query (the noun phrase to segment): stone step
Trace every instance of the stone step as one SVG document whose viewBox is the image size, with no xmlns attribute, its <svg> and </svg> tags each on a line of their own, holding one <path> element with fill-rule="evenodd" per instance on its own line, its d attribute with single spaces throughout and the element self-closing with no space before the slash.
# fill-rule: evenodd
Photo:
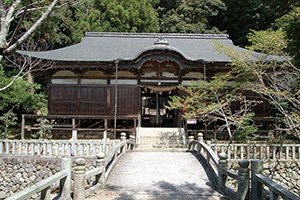
<svg viewBox="0 0 300 200">
<path fill-rule="evenodd" d="M 144 127 L 140 127 L 139 130 L 139 131 L 141 138 L 144 137 L 159 137 L 164 133 L 173 133 L 178 134 L 178 135 L 183 133 L 183 128 L 174 127 L 172 128 L 154 127 L 148 128 Z"/>
<path fill-rule="evenodd" d="M 157 148 L 151 147 L 153 148 L 138 148 L 140 147 L 137 148 L 133 151 L 140 152 L 186 152 L 187 150 L 187 148 Z"/>
</svg>

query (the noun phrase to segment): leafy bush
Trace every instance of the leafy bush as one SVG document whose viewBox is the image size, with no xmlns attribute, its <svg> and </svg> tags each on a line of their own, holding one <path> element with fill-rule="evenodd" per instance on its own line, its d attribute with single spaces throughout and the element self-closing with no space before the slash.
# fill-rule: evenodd
<svg viewBox="0 0 300 200">
<path fill-rule="evenodd" d="M 15 137 L 20 131 L 18 125 L 21 119 L 21 115 L 25 113 L 27 114 L 31 113 L 33 114 L 40 113 L 47 114 L 47 102 L 45 94 L 39 92 L 40 85 L 33 83 L 29 83 L 23 77 L 18 77 L 7 89 L 0 91 L 0 127 L 0 132 L 1 138 L 6 138 Z M 1 88 L 9 84 L 12 80 L 14 76 L 7 76 L 2 67 L 0 65 L 0 88 Z"/>
</svg>

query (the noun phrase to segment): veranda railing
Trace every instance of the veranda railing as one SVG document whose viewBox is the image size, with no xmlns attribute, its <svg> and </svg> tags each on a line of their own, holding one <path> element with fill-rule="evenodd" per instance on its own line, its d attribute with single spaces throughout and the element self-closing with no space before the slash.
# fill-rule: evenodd
<svg viewBox="0 0 300 200">
<path fill-rule="evenodd" d="M 38 156 L 61 157 L 66 157 L 64 156 L 71 157 L 96 157 L 97 153 L 101 152 L 106 155 L 108 152 L 108 150 L 121 141 L 119 140 L 109 140 L 105 141 L 101 140 L 76 140 L 78 141 L 70 140 L 0 140 L 0 154 L 23 156 Z"/>
<path fill-rule="evenodd" d="M 271 160 L 296 160 L 294 159 L 300 160 L 300 144 L 230 144 L 230 145 L 223 143 L 225 144 L 210 144 L 209 146 L 218 154 L 222 152 L 225 152 L 229 161 L 234 160 L 240 160 L 245 159 L 250 160 L 254 159 L 267 160 L 273 159 Z"/>
</svg>

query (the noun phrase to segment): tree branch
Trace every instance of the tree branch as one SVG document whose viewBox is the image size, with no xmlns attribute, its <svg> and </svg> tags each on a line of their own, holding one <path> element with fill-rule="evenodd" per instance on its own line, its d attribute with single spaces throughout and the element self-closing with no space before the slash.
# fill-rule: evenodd
<svg viewBox="0 0 300 200">
<path fill-rule="evenodd" d="M 13 16 L 16 8 L 21 2 L 21 0 L 16 0 L 10 7 L 7 13 L 5 15 L 5 11 L 1 10 L 1 14 L 3 14 L 3 16 L 1 16 L 1 22 L 0 39 L 0 54 L 2 54 L 2 51 L 6 49 L 8 45 L 6 38 L 8 34 L 10 25 L 14 18 Z"/>
<path fill-rule="evenodd" d="M 59 0 L 53 0 L 53 1 L 49 6 L 48 8 L 38 20 L 32 25 L 30 29 L 29 29 L 15 42 L 3 51 L 4 54 L 8 54 L 16 50 L 16 48 L 26 40 L 42 23 L 43 21 L 47 19 L 47 18 L 51 13 L 55 7 Z"/>
</svg>

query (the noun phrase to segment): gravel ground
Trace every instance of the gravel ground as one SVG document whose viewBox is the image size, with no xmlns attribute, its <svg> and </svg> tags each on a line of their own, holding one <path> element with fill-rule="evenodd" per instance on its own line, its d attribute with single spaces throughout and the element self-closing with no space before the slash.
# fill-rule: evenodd
<svg viewBox="0 0 300 200">
<path fill-rule="evenodd" d="M 182 199 L 186 200 L 203 199 L 210 200 L 225 199 L 211 187 L 207 176 L 202 166 L 196 158 L 190 152 L 131 152 L 119 161 L 113 170 L 107 181 L 105 189 L 87 199 L 92 200 L 108 200 L 112 199 L 119 200 L 148 200 L 153 199 L 176 200 Z"/>
</svg>

